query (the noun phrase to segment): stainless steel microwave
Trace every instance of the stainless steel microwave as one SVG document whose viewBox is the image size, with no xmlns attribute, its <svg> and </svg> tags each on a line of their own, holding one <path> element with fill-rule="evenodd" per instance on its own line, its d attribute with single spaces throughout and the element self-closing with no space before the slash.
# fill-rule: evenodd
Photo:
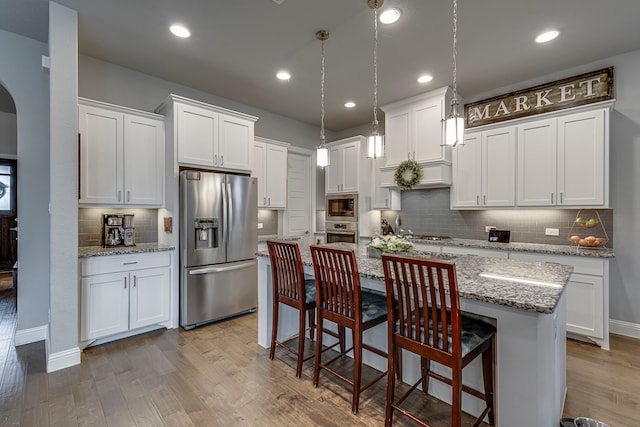
<svg viewBox="0 0 640 427">
<path fill-rule="evenodd" d="M 358 194 L 343 194 L 341 195 L 328 195 L 326 199 L 326 221 L 333 221 L 354 222 L 358 221 Z"/>
</svg>

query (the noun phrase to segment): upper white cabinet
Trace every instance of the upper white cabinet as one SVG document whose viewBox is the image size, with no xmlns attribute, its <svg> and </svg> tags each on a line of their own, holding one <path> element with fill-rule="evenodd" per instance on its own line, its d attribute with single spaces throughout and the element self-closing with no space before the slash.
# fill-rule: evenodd
<svg viewBox="0 0 640 427">
<path fill-rule="evenodd" d="M 325 173 L 325 191 L 327 194 L 344 193 L 357 193 L 365 190 L 363 184 L 366 182 L 370 183 L 369 177 L 364 178 L 360 175 L 370 170 L 367 159 L 361 156 L 365 153 L 365 138 L 361 136 L 357 136 L 326 144 L 329 151 L 329 164 L 326 168 Z"/>
<path fill-rule="evenodd" d="M 475 132 L 465 135 L 465 145 L 458 146 L 453 149 L 453 187 L 451 193 L 453 208 L 504 207 L 513 207 L 515 203 L 515 183 L 516 133 L 514 127 L 505 127 L 483 132 Z"/>
<path fill-rule="evenodd" d="M 163 171 L 164 167 L 164 117 L 157 115 L 81 98 L 79 99 L 80 173 L 79 203 L 84 204 L 162 206 L 164 189 Z"/>
<path fill-rule="evenodd" d="M 252 175 L 258 178 L 258 207 L 270 209 L 282 209 L 286 208 L 287 194 L 287 158 L 288 151 L 287 146 L 290 144 L 269 140 L 264 138 L 256 137 L 254 143 L 254 147 Z"/>
<path fill-rule="evenodd" d="M 157 110 L 165 114 L 170 122 L 177 148 L 177 160 L 180 165 L 194 166 L 247 172 L 251 172 L 254 137 L 254 123 L 258 118 L 175 95 L 170 95 Z"/>
<path fill-rule="evenodd" d="M 608 207 L 608 129 L 609 108 L 601 108 L 596 110 L 581 112 L 529 123 L 518 126 L 518 206 L 595 206 Z"/>
<path fill-rule="evenodd" d="M 384 166 L 385 159 L 383 158 L 377 158 L 373 161 L 372 176 L 371 183 L 372 181 L 372 209 L 395 210 L 401 210 L 401 196 L 399 190 L 381 186 L 381 178 L 380 167 Z"/>
</svg>

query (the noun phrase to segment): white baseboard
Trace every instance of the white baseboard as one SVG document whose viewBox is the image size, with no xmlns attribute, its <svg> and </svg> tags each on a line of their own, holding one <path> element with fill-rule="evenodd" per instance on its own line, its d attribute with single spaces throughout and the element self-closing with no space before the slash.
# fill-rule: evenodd
<svg viewBox="0 0 640 427">
<path fill-rule="evenodd" d="M 640 339 L 640 324 L 633 323 L 612 319 L 611 318 L 609 322 L 610 328 L 610 333 L 613 333 L 634 338 Z"/>
<path fill-rule="evenodd" d="M 14 337 L 14 345 L 19 346 L 39 341 L 46 340 L 47 336 L 48 325 L 44 325 L 32 328 L 20 330 L 16 330 Z"/>
<path fill-rule="evenodd" d="M 47 373 L 53 372 L 62 369 L 80 364 L 81 360 L 81 353 L 80 348 L 77 347 L 70 349 L 59 352 L 48 354 L 47 361 Z"/>
</svg>

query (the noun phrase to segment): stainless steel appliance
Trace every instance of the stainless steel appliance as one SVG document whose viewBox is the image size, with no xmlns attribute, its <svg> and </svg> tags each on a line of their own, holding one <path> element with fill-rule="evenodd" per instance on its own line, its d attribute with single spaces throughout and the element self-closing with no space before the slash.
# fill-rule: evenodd
<svg viewBox="0 0 640 427">
<path fill-rule="evenodd" d="M 340 222 L 326 221 L 326 243 L 335 243 L 339 242 L 352 243 L 357 243 L 358 237 L 358 222 Z"/>
<path fill-rule="evenodd" d="M 135 246 L 135 237 L 134 218 L 134 214 L 124 214 L 123 216 L 121 236 L 122 236 L 123 244 L 126 246 Z"/>
<path fill-rule="evenodd" d="M 103 247 L 109 247 L 122 245 L 123 241 L 122 238 L 123 214 L 103 214 L 101 239 Z"/>
<path fill-rule="evenodd" d="M 343 195 L 328 195 L 326 199 L 326 221 L 341 221 L 358 222 L 358 194 L 345 194 Z"/>
<path fill-rule="evenodd" d="M 209 172 L 187 170 L 180 172 L 180 247 L 181 269 L 180 298 L 180 324 L 185 329 L 190 329 L 201 324 L 256 310 L 257 303 L 257 263 L 255 254 L 257 250 L 257 179 L 246 176 Z"/>
</svg>

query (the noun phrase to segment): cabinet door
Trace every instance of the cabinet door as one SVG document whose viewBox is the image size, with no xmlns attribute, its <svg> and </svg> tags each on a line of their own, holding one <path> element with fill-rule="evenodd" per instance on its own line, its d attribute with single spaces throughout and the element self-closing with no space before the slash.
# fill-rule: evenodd
<svg viewBox="0 0 640 427">
<path fill-rule="evenodd" d="M 220 114 L 220 132 L 216 165 L 224 168 L 238 170 L 247 171 L 251 171 L 251 158 L 253 149 L 254 137 L 254 126 L 253 122 Z"/>
<path fill-rule="evenodd" d="M 79 105 L 80 161 L 80 203 L 118 204 L 123 202 L 123 155 L 124 133 L 123 128 L 124 114 L 91 106 Z"/>
<path fill-rule="evenodd" d="M 515 127 L 507 127 L 497 130 L 486 131 L 482 133 L 482 198 L 481 202 L 483 206 L 492 207 L 504 207 L 515 206 L 515 187 L 516 175 L 515 171 L 516 153 Z"/>
<path fill-rule="evenodd" d="M 413 108 L 413 114 L 412 121 L 413 125 L 412 142 L 412 154 L 414 159 L 419 162 L 426 161 L 434 161 L 443 159 L 445 147 L 442 146 L 442 98 L 437 98 L 424 101 Z"/>
<path fill-rule="evenodd" d="M 81 285 L 82 292 L 81 299 L 81 341 L 103 337 L 122 332 L 127 331 L 129 326 L 129 273 L 109 273 L 81 278 Z"/>
<path fill-rule="evenodd" d="M 325 193 L 337 193 L 341 191 L 342 181 L 342 149 L 338 146 L 329 147 L 329 164 L 325 169 Z"/>
<path fill-rule="evenodd" d="M 181 104 L 177 104 L 177 122 L 178 162 L 202 166 L 215 166 L 214 160 L 217 160 L 217 155 L 214 151 L 218 147 L 219 127 L 219 115 L 216 113 L 203 108 Z"/>
<path fill-rule="evenodd" d="M 124 202 L 129 204 L 162 206 L 164 188 L 163 184 L 164 156 L 164 141 L 163 122 L 157 120 L 129 115 L 125 115 L 124 133 L 125 137 L 124 146 Z"/>
<path fill-rule="evenodd" d="M 341 192 L 352 193 L 357 193 L 359 189 L 359 174 L 360 152 L 360 146 L 359 142 L 354 142 L 352 143 L 348 143 L 341 146 L 342 152 L 341 166 L 343 179 L 342 182 Z"/>
<path fill-rule="evenodd" d="M 453 175 L 453 181 L 451 195 L 452 199 L 451 204 L 453 208 L 480 207 L 481 185 L 482 151 L 481 133 L 472 133 L 464 136 L 465 145 L 460 145 L 452 149 L 453 165 L 452 169 Z"/>
<path fill-rule="evenodd" d="M 567 285 L 567 331 L 579 334 L 602 339 L 604 335 L 603 283 L 603 278 L 592 276 L 573 273 Z"/>
<path fill-rule="evenodd" d="M 386 209 L 401 210 L 401 199 L 399 190 L 392 190 L 386 187 L 381 187 L 381 176 L 380 167 L 384 166 L 385 162 L 385 158 L 378 158 L 374 160 L 374 165 L 372 169 L 372 209 Z"/>
<path fill-rule="evenodd" d="M 411 120 L 410 109 L 394 112 L 390 112 L 385 115 L 385 151 L 386 165 L 397 165 L 406 160 L 413 154 L 409 144 L 411 133 Z"/>
<path fill-rule="evenodd" d="M 164 322 L 169 320 L 170 316 L 170 268 L 166 267 L 134 271 L 130 273 L 131 278 L 130 301 L 129 309 L 130 311 L 130 320 L 129 325 L 130 329 L 134 329 L 150 325 Z"/>
<path fill-rule="evenodd" d="M 517 191 L 517 206 L 552 206 L 556 204 L 557 197 L 556 190 L 557 150 L 557 128 L 555 119 L 549 119 L 518 126 L 517 148 L 518 168 Z"/>
<path fill-rule="evenodd" d="M 267 145 L 262 142 L 255 142 L 254 145 L 252 174 L 250 176 L 258 178 L 258 188 L 257 195 L 258 207 L 261 208 L 267 207 L 266 184 L 267 179 L 266 174 L 267 174 L 266 167 L 266 153 Z"/>
<path fill-rule="evenodd" d="M 270 208 L 285 208 L 287 199 L 287 148 L 282 146 L 268 144 L 266 155 L 266 188 L 267 206 Z"/>
<path fill-rule="evenodd" d="M 604 110 L 589 112 L 579 113 L 564 117 L 558 118 L 558 204 L 569 206 L 604 205 L 605 171 L 605 157 Z"/>
</svg>

